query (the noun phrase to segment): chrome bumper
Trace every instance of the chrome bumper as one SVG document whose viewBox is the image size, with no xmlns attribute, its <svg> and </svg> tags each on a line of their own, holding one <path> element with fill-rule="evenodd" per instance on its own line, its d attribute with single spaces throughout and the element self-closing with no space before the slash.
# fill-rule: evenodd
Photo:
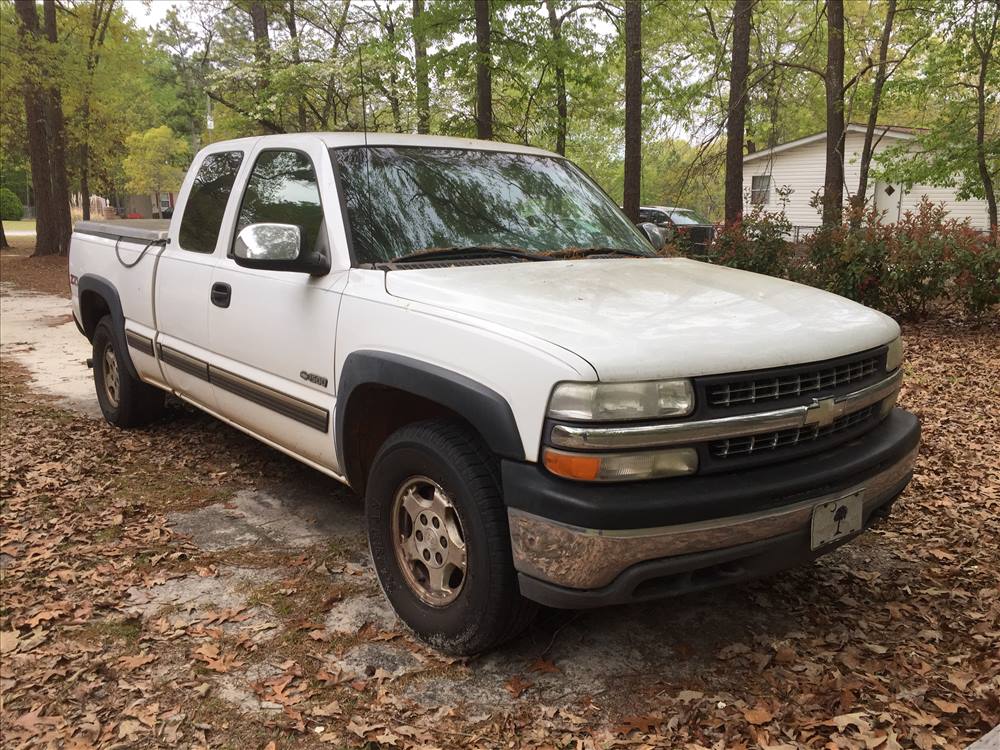
<svg viewBox="0 0 1000 750">
<path fill-rule="evenodd" d="M 864 513 L 866 518 L 871 511 L 891 499 L 912 469 L 918 448 L 914 448 L 900 460 L 860 484 L 793 504 L 755 513 L 667 527 L 625 530 L 604 530 L 581 528 L 553 521 L 513 508 L 508 510 L 514 564 L 519 573 L 560 586 L 576 589 L 592 589 L 606 586 L 629 567 L 645 561 L 730 547 L 758 541 L 809 528 L 814 507 L 831 500 L 860 492 L 864 492 Z"/>
</svg>

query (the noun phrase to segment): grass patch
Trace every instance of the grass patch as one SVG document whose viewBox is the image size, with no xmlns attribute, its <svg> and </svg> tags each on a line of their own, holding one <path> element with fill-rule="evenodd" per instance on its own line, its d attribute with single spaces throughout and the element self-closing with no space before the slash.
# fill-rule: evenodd
<svg viewBox="0 0 1000 750">
<path fill-rule="evenodd" d="M 10 231 L 34 231 L 36 228 L 36 222 L 33 218 L 26 220 L 4 220 L 3 225 L 5 232 Z"/>
<path fill-rule="evenodd" d="M 141 621 L 137 618 L 127 618 L 120 620 L 103 620 L 93 621 L 83 626 L 79 632 L 80 637 L 85 640 L 102 642 L 111 641 L 130 643 L 134 643 L 138 641 L 142 631 Z"/>
</svg>

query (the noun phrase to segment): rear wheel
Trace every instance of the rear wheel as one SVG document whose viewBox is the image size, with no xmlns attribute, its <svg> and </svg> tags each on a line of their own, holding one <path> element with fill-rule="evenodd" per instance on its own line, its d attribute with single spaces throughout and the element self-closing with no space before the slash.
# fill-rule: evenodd
<svg viewBox="0 0 1000 750">
<path fill-rule="evenodd" d="M 126 362 L 127 353 L 122 351 L 114 335 L 110 316 L 105 316 L 97 325 L 93 338 L 93 361 L 95 388 L 101 410 L 106 420 L 113 425 L 124 428 L 143 426 L 160 417 L 163 411 L 165 400 L 164 392 L 143 382 L 131 375 Z"/>
<path fill-rule="evenodd" d="M 399 616 L 419 637 L 444 652 L 465 655 L 483 651 L 514 637 L 529 623 L 536 607 L 520 596 L 512 562 L 506 511 L 502 500 L 496 459 L 472 430 L 449 420 L 431 420 L 402 427 L 385 442 L 373 463 L 366 493 L 366 519 L 370 549 L 382 588 Z"/>
</svg>

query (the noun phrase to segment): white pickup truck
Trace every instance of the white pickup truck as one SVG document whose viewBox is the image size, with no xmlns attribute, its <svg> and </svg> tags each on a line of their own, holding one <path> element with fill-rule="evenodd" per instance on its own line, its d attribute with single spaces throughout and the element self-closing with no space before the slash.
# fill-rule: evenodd
<svg viewBox="0 0 1000 750">
<path fill-rule="evenodd" d="M 92 343 L 97 398 L 109 423 L 134 428 L 159 417 L 167 391 L 350 486 L 363 496 L 370 551 L 384 592 L 402 620 L 426 641 L 453 653 L 477 653 L 518 633 L 537 605 L 572 608 L 632 602 L 746 580 L 828 553 L 884 516 L 910 479 L 920 431 L 916 417 L 894 406 L 902 377 L 900 330 L 890 318 L 833 294 L 773 278 L 687 260 L 659 258 L 647 238 L 583 172 L 558 155 L 525 146 L 435 137 L 336 133 L 270 136 L 216 143 L 198 153 L 180 192 L 173 218 L 163 230 L 121 222 L 78 222 L 69 255 L 73 310 L 80 330 Z"/>
</svg>

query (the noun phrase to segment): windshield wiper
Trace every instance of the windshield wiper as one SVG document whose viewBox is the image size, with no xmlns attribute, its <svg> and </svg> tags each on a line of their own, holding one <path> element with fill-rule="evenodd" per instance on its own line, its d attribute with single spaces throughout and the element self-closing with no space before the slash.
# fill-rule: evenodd
<svg viewBox="0 0 1000 750">
<path fill-rule="evenodd" d="M 608 247 L 583 247 L 579 248 L 567 248 L 562 250 L 545 253 L 545 257 L 552 259 L 562 259 L 578 257 L 587 257 L 595 255 L 621 255 L 635 257 L 654 257 L 652 255 L 622 248 Z"/>
<path fill-rule="evenodd" d="M 388 262 L 393 263 L 406 262 L 404 263 L 455 259 L 459 260 L 488 257 L 509 257 L 533 261 L 550 260 L 547 256 L 507 247 L 474 245 L 468 246 L 438 248 L 410 253 L 397 257 Z"/>
</svg>

